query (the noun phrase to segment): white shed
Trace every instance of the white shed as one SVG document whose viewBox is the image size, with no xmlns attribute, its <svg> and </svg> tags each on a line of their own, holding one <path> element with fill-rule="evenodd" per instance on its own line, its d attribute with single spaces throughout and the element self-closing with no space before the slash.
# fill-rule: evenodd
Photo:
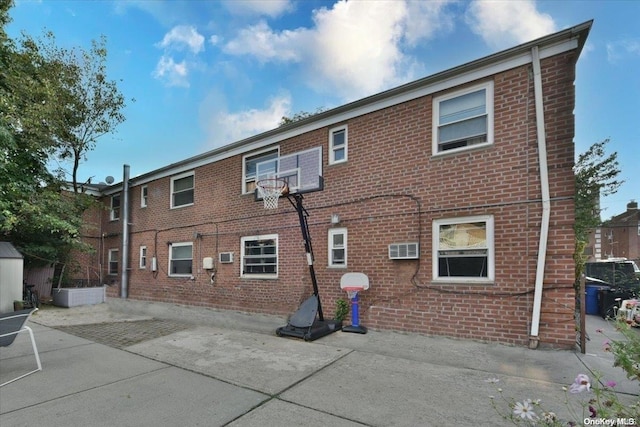
<svg viewBox="0 0 640 427">
<path fill-rule="evenodd" d="M 13 302 L 16 300 L 22 300 L 23 288 L 23 273 L 24 261 L 22 255 L 10 242 L 0 242 L 0 313 L 5 313 L 13 311 Z"/>
</svg>

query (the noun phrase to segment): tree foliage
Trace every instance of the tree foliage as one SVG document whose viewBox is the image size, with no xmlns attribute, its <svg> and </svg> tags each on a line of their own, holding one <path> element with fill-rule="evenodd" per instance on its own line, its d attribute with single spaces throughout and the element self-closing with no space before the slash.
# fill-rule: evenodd
<svg viewBox="0 0 640 427">
<path fill-rule="evenodd" d="M 115 83 L 106 78 L 105 60 L 107 54 L 104 37 L 93 44 L 89 53 L 79 49 L 68 50 L 56 48 L 54 34 L 46 33 L 42 41 L 23 34 L 17 41 L 9 38 L 5 29 L 10 20 L 8 13 L 14 2 L 0 1 L 0 239 L 11 241 L 25 254 L 27 265 L 37 260 L 64 261 L 71 249 L 87 249 L 81 242 L 82 214 L 92 203 L 92 198 L 80 192 L 76 177 L 78 165 L 89 150 L 93 149 L 99 137 L 114 130 L 124 119 L 121 111 L 124 106 L 124 100 Z M 69 193 L 64 171 L 50 171 L 48 165 L 54 159 L 72 159 L 75 165 L 72 174 L 74 191 Z"/>
<path fill-rule="evenodd" d="M 576 192 L 575 196 L 576 214 L 575 228 L 576 236 L 579 240 L 586 240 L 590 231 L 601 224 L 601 212 L 599 204 L 600 197 L 607 196 L 615 193 L 625 181 L 619 179 L 620 170 L 616 152 L 606 155 L 606 149 L 609 139 L 592 144 L 584 153 L 580 154 L 574 168 L 576 184 Z"/>
<path fill-rule="evenodd" d="M 75 192 L 79 192 L 77 173 L 81 161 L 86 160 L 86 154 L 95 148 L 97 140 L 106 134 L 115 132 L 118 125 L 125 121 L 125 117 L 122 111 L 126 105 L 124 96 L 119 90 L 116 82 L 107 78 L 106 62 L 107 56 L 106 39 L 103 35 L 98 41 L 93 40 L 89 52 L 81 48 L 66 49 L 57 47 L 54 34 L 48 31 L 42 40 L 37 41 L 27 37 L 23 40 L 23 46 L 36 46 L 46 59 L 47 63 L 59 65 L 55 78 L 57 102 L 56 112 L 49 117 L 50 123 L 56 130 L 55 140 L 56 154 L 62 161 L 72 161 L 71 181 Z"/>
<path fill-rule="evenodd" d="M 609 139 L 592 144 L 584 153 L 580 154 L 574 167 L 575 181 L 575 219 L 574 228 L 576 239 L 574 258 L 576 266 L 576 280 L 580 277 L 584 270 L 585 259 L 584 250 L 588 241 L 589 233 L 602 223 L 601 218 L 600 197 L 614 194 L 625 181 L 619 179 L 620 171 L 616 152 L 606 155 L 606 149 Z"/>
<path fill-rule="evenodd" d="M 282 116 L 279 126 L 282 126 L 290 124 L 307 118 L 320 113 L 326 110 L 324 107 L 319 107 L 315 112 L 311 112 L 301 111 L 295 114 L 291 117 Z"/>
</svg>

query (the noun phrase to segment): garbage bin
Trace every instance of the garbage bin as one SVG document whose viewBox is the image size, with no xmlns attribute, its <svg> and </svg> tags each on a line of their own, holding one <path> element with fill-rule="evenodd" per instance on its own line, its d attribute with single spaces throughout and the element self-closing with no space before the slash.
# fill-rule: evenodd
<svg viewBox="0 0 640 427">
<path fill-rule="evenodd" d="M 591 285 L 587 284 L 586 287 L 585 310 L 586 314 L 600 314 L 599 305 L 599 297 L 600 290 L 606 288 L 601 285 Z"/>
</svg>

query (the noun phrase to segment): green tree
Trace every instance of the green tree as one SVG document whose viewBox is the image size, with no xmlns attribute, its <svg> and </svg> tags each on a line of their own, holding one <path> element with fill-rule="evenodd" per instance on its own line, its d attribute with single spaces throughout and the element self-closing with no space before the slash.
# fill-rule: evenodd
<svg viewBox="0 0 640 427">
<path fill-rule="evenodd" d="M 320 113 L 326 110 L 324 107 L 320 107 L 314 112 L 308 112 L 302 111 L 297 113 L 290 117 L 283 116 L 280 121 L 279 126 L 283 126 L 302 120 Z"/>
<path fill-rule="evenodd" d="M 42 42 L 23 34 L 17 42 L 8 37 L 5 28 L 10 21 L 8 13 L 14 2 L 0 1 L 0 239 L 12 241 L 26 256 L 26 263 L 33 263 L 40 260 L 64 262 L 72 249 L 88 249 L 81 242 L 82 213 L 94 202 L 91 197 L 81 193 L 77 181 L 78 165 L 100 136 L 111 131 L 125 119 L 121 111 L 124 106 L 124 100 L 115 83 L 106 78 L 105 62 L 107 53 L 104 38 L 93 43 L 91 51 L 58 49 L 55 45 L 55 38 L 48 32 Z M 55 158 L 73 160 L 73 192 L 69 192 L 63 171 L 51 172 L 46 166 Z"/>
<path fill-rule="evenodd" d="M 56 146 L 56 154 L 60 160 L 72 162 L 71 181 L 75 193 L 80 191 L 77 175 L 80 164 L 86 157 L 87 153 L 94 149 L 99 138 L 109 133 L 114 133 L 118 125 L 126 120 L 122 110 L 126 107 L 125 98 L 118 88 L 116 81 L 108 79 L 106 65 L 107 56 L 106 39 L 103 35 L 99 40 L 93 40 L 90 51 L 79 48 L 66 49 L 57 47 L 54 34 L 48 31 L 42 40 L 37 41 L 27 37 L 23 41 L 23 46 L 37 46 L 48 63 L 58 65 L 57 73 L 53 75 L 58 109 L 49 118 L 49 124 L 55 128 Z"/>
<path fill-rule="evenodd" d="M 583 254 L 591 231 L 601 224 L 600 197 L 614 194 L 625 181 L 619 179 L 620 171 L 616 152 L 606 155 L 606 148 L 609 138 L 591 145 L 584 153 L 580 154 L 574 167 L 575 181 L 575 219 L 574 228 L 576 239 L 576 245 L 574 257 L 576 264 L 576 280 L 580 277 L 584 270 L 585 258 Z"/>
</svg>

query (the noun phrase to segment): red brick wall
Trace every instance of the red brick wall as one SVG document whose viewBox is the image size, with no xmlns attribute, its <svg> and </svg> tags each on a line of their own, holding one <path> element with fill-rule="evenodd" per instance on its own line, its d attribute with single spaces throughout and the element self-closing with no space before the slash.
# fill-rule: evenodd
<svg viewBox="0 0 640 427">
<path fill-rule="evenodd" d="M 370 277 L 372 287 L 361 295 L 361 323 L 369 328 L 405 331 L 524 345 L 528 344 L 542 211 L 532 71 L 528 65 L 494 75 L 494 145 L 436 158 L 431 156 L 432 96 L 428 96 L 348 120 L 348 163 L 328 166 L 328 127 L 279 142 L 281 155 L 322 145 L 325 190 L 304 195 L 316 261 L 315 266 L 326 317 L 332 317 L 336 299 L 346 296 L 339 288 L 340 276 L 347 271 L 362 271 Z M 170 177 L 148 183 L 148 206 L 140 209 L 140 186 L 131 189 L 130 298 L 208 306 L 250 312 L 290 315 L 312 291 L 296 213 L 284 198 L 276 212 L 264 211 L 251 195 L 242 195 L 242 156 L 237 156 L 195 169 L 195 204 L 189 207 L 170 209 Z M 557 347 L 572 347 L 575 340 L 573 317 L 573 214 L 574 52 L 542 60 L 551 208 L 551 216 L 540 329 L 541 344 Z M 432 222 L 437 219 L 474 215 L 493 215 L 495 223 L 495 282 L 489 285 L 433 283 L 432 276 Z M 240 279 L 240 237 L 276 233 L 279 237 L 279 274 L 276 280 Z M 327 235 L 332 213 L 340 214 L 340 226 L 348 228 L 348 269 L 327 268 Z M 194 279 L 168 277 L 168 242 L 194 242 Z M 387 246 L 391 243 L 420 240 L 420 260 L 388 260 Z M 229 251 L 235 254 L 234 264 L 217 264 L 216 282 L 211 285 L 209 273 L 201 269 L 202 258 Z M 121 224 L 105 220 L 104 259 L 109 248 L 119 248 Z M 148 247 L 148 268 L 138 268 L 139 245 Z M 154 273 L 148 269 L 155 254 L 160 269 Z M 109 296 L 119 295 L 117 286 L 109 289 Z"/>
</svg>

